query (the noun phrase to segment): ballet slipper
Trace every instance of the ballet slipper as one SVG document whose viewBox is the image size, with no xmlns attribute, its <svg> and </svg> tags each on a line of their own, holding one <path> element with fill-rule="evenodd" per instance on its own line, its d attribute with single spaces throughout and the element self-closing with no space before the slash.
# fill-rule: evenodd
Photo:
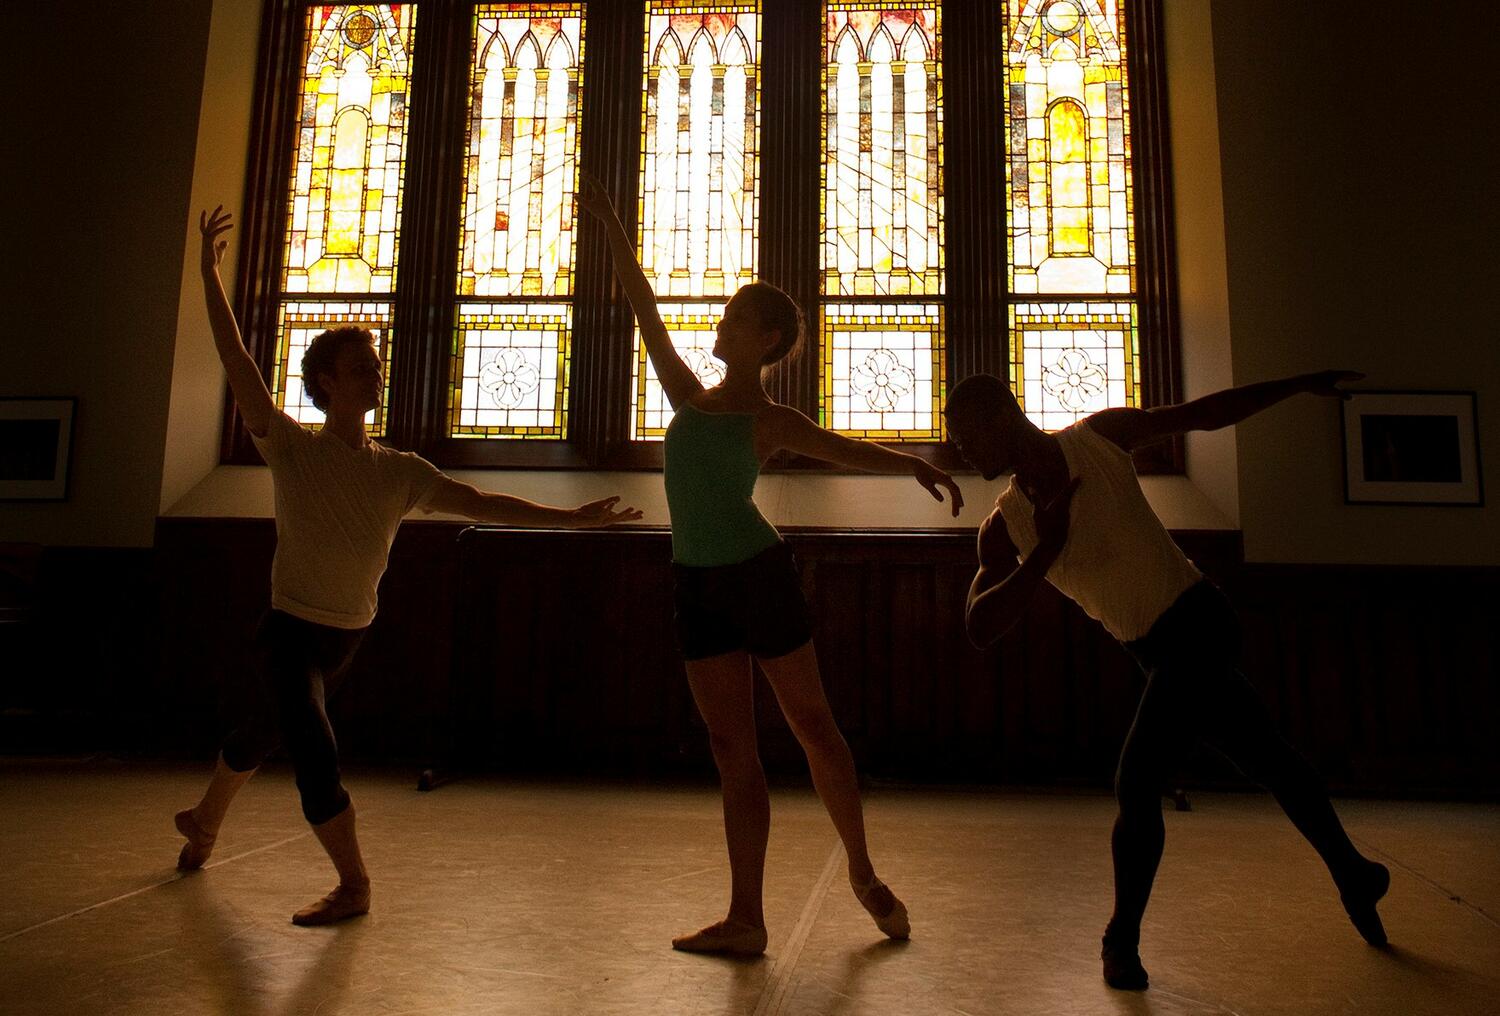
<svg viewBox="0 0 1500 1016">
<path fill-rule="evenodd" d="M 874 920 L 879 930 L 892 939 L 904 940 L 909 938 L 911 930 L 907 908 L 877 876 L 862 886 L 851 881 L 851 886 L 858 900 Z"/>
<path fill-rule="evenodd" d="M 319 926 L 333 923 L 368 913 L 371 901 L 371 892 L 369 884 L 349 886 L 342 883 L 331 892 L 318 901 L 296 912 L 292 918 L 292 923 L 301 926 Z"/>
<path fill-rule="evenodd" d="M 688 952 L 751 956 L 764 954 L 768 940 L 765 928 L 736 920 L 727 919 L 704 928 L 694 933 L 672 939 L 672 949 Z"/>
<path fill-rule="evenodd" d="M 196 820 L 192 810 L 188 809 L 177 813 L 174 817 L 175 828 L 188 840 L 181 849 L 177 863 L 178 869 L 185 871 L 200 869 L 211 854 L 216 841 L 216 835 L 205 832 Z"/>
</svg>

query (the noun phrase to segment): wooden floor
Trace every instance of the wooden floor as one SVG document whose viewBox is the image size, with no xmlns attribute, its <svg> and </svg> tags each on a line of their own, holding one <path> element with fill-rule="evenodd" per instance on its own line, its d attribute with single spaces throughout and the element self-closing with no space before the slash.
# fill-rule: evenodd
<svg viewBox="0 0 1500 1016">
<path fill-rule="evenodd" d="M 1347 923 L 1324 869 L 1266 796 L 1195 794 L 1191 813 L 1167 812 L 1168 847 L 1144 930 L 1142 953 L 1154 985 L 1145 995 L 1110 992 L 1098 977 L 1097 940 L 1111 903 L 1107 843 L 1113 803 L 1103 795 L 872 790 L 866 801 L 873 855 L 883 876 L 909 904 L 915 931 L 909 944 L 885 942 L 850 895 L 833 830 L 810 790 L 776 791 L 765 896 L 771 946 L 765 959 L 739 962 L 672 953 L 669 937 L 719 917 L 727 885 L 716 792 L 707 787 L 549 785 L 473 779 L 419 795 L 406 771 L 349 773 L 376 895 L 372 914 L 332 929 L 297 929 L 288 915 L 332 886 L 331 869 L 299 816 L 289 771 L 272 767 L 252 781 L 233 810 L 208 869 L 182 878 L 170 815 L 195 800 L 205 768 L 124 763 L 0 761 L 0 1013 L 23 1014 L 611 1014 L 1287 1014 L 1495 1014 L 1500 1002 L 1500 806 L 1353 801 L 1338 804 L 1360 847 L 1392 867 L 1393 885 L 1383 909 L 1393 948 L 1369 949 Z"/>
</svg>

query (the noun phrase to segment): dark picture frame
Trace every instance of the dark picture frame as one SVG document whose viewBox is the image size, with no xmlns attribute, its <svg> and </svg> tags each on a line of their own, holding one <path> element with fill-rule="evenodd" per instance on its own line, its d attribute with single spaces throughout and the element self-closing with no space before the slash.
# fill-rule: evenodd
<svg viewBox="0 0 1500 1016">
<path fill-rule="evenodd" d="M 1356 391 L 1342 404 L 1342 426 L 1346 504 L 1478 507 L 1484 504 L 1477 413 L 1476 391 L 1373 391 Z"/>
<path fill-rule="evenodd" d="M 0 501 L 64 501 L 68 499 L 73 426 L 77 405 L 76 397 L 7 397 L 0 397 Z"/>
</svg>

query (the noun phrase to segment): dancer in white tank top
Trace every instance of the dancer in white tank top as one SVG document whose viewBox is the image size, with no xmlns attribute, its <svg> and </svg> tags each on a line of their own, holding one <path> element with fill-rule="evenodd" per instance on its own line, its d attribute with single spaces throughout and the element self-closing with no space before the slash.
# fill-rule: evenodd
<svg viewBox="0 0 1500 1016">
<path fill-rule="evenodd" d="M 1182 554 L 1144 498 L 1130 458 L 1131 449 L 1187 431 L 1226 427 L 1299 392 L 1346 398 L 1339 386 L 1364 376 L 1353 372 L 1328 371 L 1230 389 L 1186 403 L 1149 409 L 1107 409 L 1055 434 L 1044 433 L 1027 419 L 1004 381 L 989 375 L 970 376 L 955 388 L 945 407 L 949 437 L 962 456 L 988 480 L 1009 472 L 1013 478 L 979 532 L 979 566 L 968 597 L 965 626 L 976 645 L 989 646 L 1014 626 L 1043 579 L 1071 598 L 1127 647 L 1147 675 L 1147 685 L 1122 751 L 1115 783 L 1119 811 L 1111 839 L 1116 899 L 1101 950 L 1104 979 L 1114 988 L 1140 990 L 1149 986 L 1138 952 L 1140 924 L 1164 845 L 1160 793 L 1173 770 L 1197 740 L 1206 742 L 1267 788 L 1328 865 L 1350 920 L 1372 946 L 1387 941 L 1376 905 L 1390 884 L 1387 868 L 1360 855 L 1344 831 L 1314 770 L 1279 734 L 1254 690 L 1236 669 L 1239 641 L 1238 621 L 1225 599 Z"/>
</svg>

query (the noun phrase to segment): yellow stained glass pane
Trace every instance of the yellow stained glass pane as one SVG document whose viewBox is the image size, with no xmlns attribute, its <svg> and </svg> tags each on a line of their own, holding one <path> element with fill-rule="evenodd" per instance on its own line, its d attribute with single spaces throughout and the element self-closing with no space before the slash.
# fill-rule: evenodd
<svg viewBox="0 0 1500 1016">
<path fill-rule="evenodd" d="M 295 158 L 291 175 L 283 279 L 283 292 L 318 294 L 370 294 L 394 292 L 406 140 L 407 105 L 416 14 L 416 4 L 311 5 L 307 8 Z"/>
<path fill-rule="evenodd" d="M 706 387 L 723 381 L 725 367 L 713 354 L 717 325 L 724 312 L 725 303 L 661 303 L 658 309 L 675 349 Z M 663 438 L 674 413 L 661 387 L 637 329 L 634 336 L 631 430 L 632 440 L 659 440 Z"/>
<path fill-rule="evenodd" d="M 453 437 L 559 439 L 566 436 L 567 388 L 571 350 L 571 306 L 564 303 L 461 303 L 458 307 L 452 374 L 457 380 L 450 392 L 450 433 Z"/>
<path fill-rule="evenodd" d="M 324 301 L 284 301 L 280 308 L 277 332 L 276 367 L 273 375 L 272 392 L 276 405 L 300 423 L 315 428 L 320 426 L 326 417 L 312 402 L 303 385 L 301 363 L 309 343 L 320 333 L 331 328 L 354 326 L 368 329 L 375 338 L 378 352 L 385 369 L 386 389 L 381 406 L 366 415 L 365 422 L 370 436 L 381 436 L 385 431 L 386 412 L 390 389 L 390 332 L 393 306 L 388 302 L 352 302 L 344 300 Z"/>
<path fill-rule="evenodd" d="M 1030 420 L 1049 432 L 1067 427 L 1088 415 L 1110 407 L 1139 405 L 1139 381 L 1137 308 L 1133 301 L 1087 301 L 1072 303 L 1055 302 L 1017 303 L 1010 306 L 1011 385 Z"/>
<path fill-rule="evenodd" d="M 825 304 L 822 309 L 822 425 L 850 436 L 888 441 L 934 441 L 943 439 L 941 406 L 945 396 L 945 357 L 943 351 L 943 307 L 935 303 L 876 304 L 872 303 Z"/>
<path fill-rule="evenodd" d="M 470 70 L 470 99 L 458 292 L 463 296 L 567 296 L 572 294 L 575 243 L 574 196 L 576 191 L 578 134 L 581 114 L 584 31 L 582 3 L 495 3 L 476 6 Z"/>
<path fill-rule="evenodd" d="M 1125 24 L 1122 0 L 1004 0 L 1006 102 L 1002 119 L 1007 142 L 1008 252 L 1010 291 L 1021 299 L 1072 294 L 1133 294 L 1136 285 Z"/>
<path fill-rule="evenodd" d="M 756 277 L 759 157 L 759 2 L 646 0 L 639 235 L 641 264 L 658 297 L 726 297 Z"/>
<path fill-rule="evenodd" d="M 822 292 L 827 296 L 938 295 L 943 292 L 942 106 L 940 12 L 937 4 L 906 5 L 865 0 L 826 0 L 825 9 L 824 66 L 824 154 L 822 200 Z"/>
</svg>

